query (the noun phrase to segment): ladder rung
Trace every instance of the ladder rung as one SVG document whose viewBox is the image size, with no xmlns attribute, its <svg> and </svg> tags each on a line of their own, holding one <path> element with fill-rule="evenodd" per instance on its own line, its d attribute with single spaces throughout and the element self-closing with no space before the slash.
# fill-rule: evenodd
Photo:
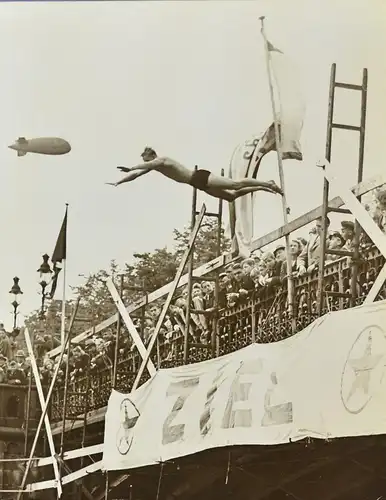
<svg viewBox="0 0 386 500">
<path fill-rule="evenodd" d="M 189 343 L 189 346 L 192 347 L 206 349 L 212 346 L 209 344 L 193 343 Z"/>
<path fill-rule="evenodd" d="M 363 87 L 361 85 L 351 84 L 336 82 L 335 83 L 335 87 L 347 89 L 354 90 L 358 90 L 362 91 L 363 89 Z"/>
<path fill-rule="evenodd" d="M 190 313 L 195 314 L 209 315 L 213 314 L 214 311 L 212 309 L 211 311 L 195 309 L 191 309 Z"/>
<path fill-rule="evenodd" d="M 343 256 L 354 257 L 354 253 L 348 251 L 336 249 L 337 250 L 332 250 L 326 249 L 325 253 L 331 255 Z"/>
<path fill-rule="evenodd" d="M 343 298 L 350 298 L 353 296 L 349 293 L 345 293 L 332 291 L 326 291 L 325 293 L 330 296 L 334 297 Z"/>
<path fill-rule="evenodd" d="M 207 217 L 213 217 L 218 218 L 220 217 L 219 213 L 210 212 L 206 212 L 205 215 Z M 199 215 L 201 213 L 199 212 L 195 212 L 195 215 Z"/>
<path fill-rule="evenodd" d="M 351 211 L 349 209 L 339 208 L 328 207 L 328 212 L 331 212 L 345 214 L 351 214 Z"/>
<path fill-rule="evenodd" d="M 197 282 L 201 282 L 210 281 L 215 282 L 216 280 L 216 278 L 211 278 L 203 276 L 192 276 L 192 280 L 193 280 Z"/>
<path fill-rule="evenodd" d="M 357 131 L 361 131 L 361 127 L 349 125 L 333 123 L 332 126 L 334 128 L 342 129 L 347 130 Z"/>
</svg>

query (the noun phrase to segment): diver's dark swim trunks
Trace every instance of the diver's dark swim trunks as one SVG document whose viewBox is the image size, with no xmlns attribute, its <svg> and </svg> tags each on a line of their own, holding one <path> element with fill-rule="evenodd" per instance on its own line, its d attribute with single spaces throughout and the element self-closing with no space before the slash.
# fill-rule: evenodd
<svg viewBox="0 0 386 500">
<path fill-rule="evenodd" d="M 202 190 L 206 189 L 208 185 L 208 179 L 210 175 L 210 171 L 204 170 L 198 169 L 200 170 L 195 170 L 192 176 L 190 183 L 194 188 Z"/>
</svg>

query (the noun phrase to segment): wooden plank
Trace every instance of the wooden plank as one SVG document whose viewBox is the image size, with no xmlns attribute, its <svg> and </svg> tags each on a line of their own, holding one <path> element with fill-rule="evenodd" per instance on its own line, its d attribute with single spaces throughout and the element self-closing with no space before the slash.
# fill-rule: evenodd
<svg viewBox="0 0 386 500">
<path fill-rule="evenodd" d="M 301 228 L 322 216 L 322 211 L 323 207 L 322 205 L 318 207 L 292 221 L 288 224 L 281 227 L 253 241 L 251 245 L 251 250 L 257 250 Z M 361 196 L 386 183 L 386 174 L 381 174 L 363 182 L 350 189 L 354 192 L 355 196 Z M 329 207 L 335 208 L 339 208 L 345 204 L 342 198 L 338 196 L 329 201 Z"/>
<path fill-rule="evenodd" d="M 128 311 L 127 311 L 111 278 L 106 281 L 106 285 L 114 301 L 131 336 L 143 360 L 147 357 L 147 351 L 145 346 L 140 336 L 137 331 Z M 147 364 L 147 368 L 151 377 L 156 373 L 155 366 L 150 359 Z"/>
<path fill-rule="evenodd" d="M 74 472 L 67 475 L 62 478 L 62 484 L 65 485 L 82 478 L 87 475 L 101 470 L 102 465 L 102 461 L 98 461 Z M 49 481 L 44 481 L 33 483 L 28 484 L 25 491 L 30 492 L 42 490 L 56 488 L 56 480 L 47 480 Z"/>
<path fill-rule="evenodd" d="M 42 481 L 34 483 L 27 484 L 26 487 L 25 491 L 30 493 L 35 491 L 39 491 L 43 490 L 56 488 L 56 480 L 44 480 L 46 481 Z"/>
<path fill-rule="evenodd" d="M 32 370 L 35 380 L 35 384 L 37 391 L 41 408 L 43 413 L 47 404 L 45 400 L 40 378 L 39 372 L 34 354 L 32 344 L 27 327 L 24 332 L 25 340 L 31 365 Z M 47 438 L 50 450 L 56 483 L 58 498 L 60 498 L 62 494 L 62 486 L 60 480 L 60 474 L 58 465 L 53 437 L 49 420 L 47 413 L 44 416 L 44 421 Z"/>
<path fill-rule="evenodd" d="M 316 208 L 285 225 L 253 241 L 251 245 L 251 250 L 257 250 L 299 229 L 312 222 L 322 215 L 322 205 Z M 229 264 L 234 259 L 231 254 L 225 254 L 201 266 L 195 270 L 193 276 L 199 277 L 204 276 L 210 272 Z M 386 183 L 386 174 L 381 174 L 364 181 L 352 188 L 355 196 L 361 196 Z M 147 304 L 145 298 L 129 305 L 126 310 L 131 314 L 142 307 L 161 298 L 169 293 L 172 283 L 171 282 L 149 294 Z M 91 328 L 73 338 L 72 342 L 77 343 L 82 342 L 95 333 L 98 333 L 114 324 L 117 320 L 117 313 L 102 322 L 93 329 Z M 333 208 L 339 208 L 345 204 L 341 197 L 336 197 L 329 201 L 329 206 Z M 56 357 L 60 352 L 60 346 L 47 353 L 51 357 Z M 188 281 L 188 276 L 186 273 L 181 279 L 178 288 L 186 285 Z"/>
<path fill-rule="evenodd" d="M 89 446 L 90 447 L 85 447 L 74 450 L 67 451 L 64 453 L 63 460 L 67 461 L 86 456 L 89 456 L 100 453 L 103 453 L 103 442 L 101 444 Z M 52 464 L 54 458 L 50 457 L 46 457 L 38 459 L 37 463 L 37 467 L 46 466 Z"/>
<path fill-rule="evenodd" d="M 102 465 L 102 461 L 98 461 L 83 468 L 69 474 L 65 476 L 62 480 L 63 485 L 65 485 L 77 480 L 87 475 L 98 471 L 101 470 Z"/>
<path fill-rule="evenodd" d="M 81 484 L 81 489 L 84 496 L 89 500 L 94 500 L 92 495 L 88 489 L 83 485 L 85 484 Z M 72 473 L 72 472 L 68 465 L 59 457 L 60 462 L 62 466 L 68 474 Z"/>
<path fill-rule="evenodd" d="M 134 382 L 132 389 L 134 392 L 138 386 L 143 373 L 148 363 L 150 363 L 150 358 L 151 352 L 154 346 L 163 323 L 173 296 L 177 288 L 184 269 L 193 249 L 193 246 L 206 211 L 206 207 L 204 203 L 199 215 L 196 220 L 189 240 L 187 249 L 185 251 L 178 268 L 176 275 L 157 321 L 155 329 L 151 338 L 146 352 Z M 188 319 L 190 316 L 187 312 Z"/>
</svg>

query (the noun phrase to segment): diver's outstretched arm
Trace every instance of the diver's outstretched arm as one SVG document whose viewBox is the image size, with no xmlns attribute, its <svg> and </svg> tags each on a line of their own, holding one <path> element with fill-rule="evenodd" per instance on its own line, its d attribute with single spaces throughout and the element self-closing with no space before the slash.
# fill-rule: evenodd
<svg viewBox="0 0 386 500">
<path fill-rule="evenodd" d="M 127 176 L 123 177 L 120 181 L 113 183 L 106 183 L 106 184 L 115 186 L 115 187 L 121 184 L 132 181 L 139 177 L 144 175 L 151 171 L 151 169 L 146 169 L 148 170 L 143 170 L 139 172 L 130 172 Z"/>
<path fill-rule="evenodd" d="M 160 158 L 154 158 L 156 159 L 150 161 L 139 164 L 133 167 L 116 167 L 122 171 L 126 172 L 130 172 L 140 170 L 144 170 L 149 171 L 163 165 L 163 160 Z"/>
</svg>

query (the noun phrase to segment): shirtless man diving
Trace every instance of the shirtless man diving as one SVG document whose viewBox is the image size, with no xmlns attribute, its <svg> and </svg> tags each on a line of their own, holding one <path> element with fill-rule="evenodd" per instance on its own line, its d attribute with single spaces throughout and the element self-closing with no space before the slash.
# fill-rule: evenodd
<svg viewBox="0 0 386 500">
<path fill-rule="evenodd" d="M 154 170 L 177 182 L 190 185 L 214 197 L 231 202 L 240 197 L 252 192 L 261 191 L 265 191 L 274 194 L 282 194 L 282 190 L 278 187 L 274 181 L 265 182 L 250 178 L 245 178 L 237 180 L 215 175 L 207 170 L 190 170 L 178 162 L 167 157 L 158 157 L 156 152 L 151 147 L 146 147 L 141 156 L 144 162 L 131 168 L 119 166 L 118 169 L 129 174 L 116 183 L 106 183 L 115 186 L 131 181 Z"/>
</svg>

